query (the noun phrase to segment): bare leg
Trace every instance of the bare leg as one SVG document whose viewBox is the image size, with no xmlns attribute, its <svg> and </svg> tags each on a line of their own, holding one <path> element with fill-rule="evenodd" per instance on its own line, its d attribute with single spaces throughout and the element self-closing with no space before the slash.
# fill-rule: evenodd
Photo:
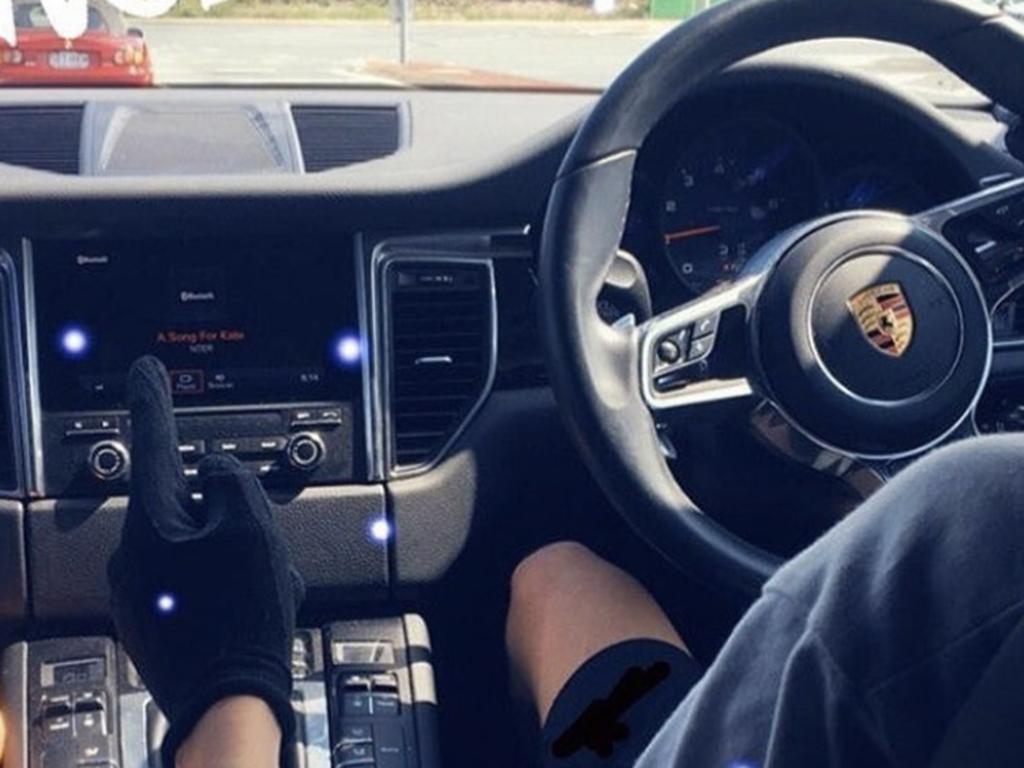
<svg viewBox="0 0 1024 768">
<path fill-rule="evenodd" d="M 280 762 L 281 729 L 271 710 L 263 700 L 252 696 L 232 696 L 215 703 L 199 721 L 191 733 L 178 749 L 176 756 L 176 768 L 275 768 Z"/>
<path fill-rule="evenodd" d="M 3 716 L 3 712 L 0 712 L 0 766 L 2 766 L 4 761 L 5 733 L 5 728 Z"/>
<path fill-rule="evenodd" d="M 630 575 L 595 555 L 583 545 L 572 542 L 561 542 L 543 547 L 520 563 L 512 576 L 512 593 L 506 631 L 506 640 L 513 669 L 527 689 L 536 706 L 541 723 L 545 721 L 558 693 L 577 669 L 600 651 L 627 640 L 640 639 L 660 640 L 685 650 L 685 645 L 667 617 L 646 589 Z"/>
</svg>

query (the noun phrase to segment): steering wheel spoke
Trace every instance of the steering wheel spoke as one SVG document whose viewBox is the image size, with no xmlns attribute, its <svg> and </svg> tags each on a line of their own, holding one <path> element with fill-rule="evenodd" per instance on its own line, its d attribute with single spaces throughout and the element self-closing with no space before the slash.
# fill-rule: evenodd
<svg viewBox="0 0 1024 768">
<path fill-rule="evenodd" d="M 823 446 L 800 430 L 770 400 L 764 399 L 752 409 L 750 415 L 751 431 L 767 448 L 789 460 L 813 470 L 841 479 L 864 499 L 884 484 L 892 474 L 889 463 L 855 457 Z"/>
<path fill-rule="evenodd" d="M 758 280 L 748 279 L 726 287 L 654 317 L 638 328 L 640 349 L 640 379 L 644 401 L 657 418 L 665 416 L 670 411 L 747 397 L 753 394 L 752 376 L 746 320 Z"/>
<path fill-rule="evenodd" d="M 914 217 L 919 224 L 943 236 L 969 264 L 981 285 L 990 311 L 995 309 L 1004 297 L 1024 284 L 1024 179 L 1017 178 L 923 212 Z"/>
<path fill-rule="evenodd" d="M 868 497 L 896 474 L 918 458 L 920 453 L 893 458 L 882 457 L 854 456 L 842 451 L 824 446 L 803 432 L 768 399 L 764 399 L 750 410 L 750 427 L 752 432 L 767 448 L 791 461 L 814 470 L 840 479 L 864 499 Z M 932 450 L 947 444 L 980 435 L 973 412 L 939 442 L 932 446 Z"/>
</svg>

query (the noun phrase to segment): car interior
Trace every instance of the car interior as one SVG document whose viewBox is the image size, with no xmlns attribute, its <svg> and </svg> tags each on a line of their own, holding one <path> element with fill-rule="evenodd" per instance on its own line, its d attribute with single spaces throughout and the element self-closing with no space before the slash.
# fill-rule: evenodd
<svg viewBox="0 0 1024 768">
<path fill-rule="evenodd" d="M 0 89 L 0 495 L 0 705 L 9 728 L 4 768 L 90 765 L 156 768 L 163 720 L 111 630 L 106 564 L 119 540 L 131 470 L 125 372 L 139 354 L 154 353 L 169 367 L 187 476 L 207 453 L 234 453 L 262 478 L 307 591 L 293 650 L 298 765 L 409 768 L 532 765 L 505 655 L 504 626 L 512 570 L 522 558 L 546 542 L 575 539 L 636 576 L 668 611 L 700 663 L 708 665 L 767 577 L 915 458 L 953 439 L 1024 428 L 1024 84 L 1009 63 L 1024 53 L 1024 26 L 993 8 L 942 0 L 913 0 L 894 10 L 881 0 L 732 0 L 671 29 L 605 90 L 285 87 L 23 88 Z M 831 37 L 880 39 L 915 47 L 945 66 L 951 87 L 925 94 L 847 65 L 793 56 L 781 45 Z M 913 325 L 867 327 L 850 305 L 892 299 L 863 289 L 895 284 L 914 309 Z M 338 762 L 342 726 L 373 725 L 372 751 L 360 762 Z"/>
</svg>

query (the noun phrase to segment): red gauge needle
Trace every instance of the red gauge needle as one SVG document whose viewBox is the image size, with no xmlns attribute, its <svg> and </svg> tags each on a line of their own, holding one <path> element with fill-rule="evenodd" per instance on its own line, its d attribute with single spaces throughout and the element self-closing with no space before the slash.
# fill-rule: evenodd
<svg viewBox="0 0 1024 768">
<path fill-rule="evenodd" d="M 722 227 L 715 225 L 704 226 L 687 229 L 665 234 L 664 237 L 665 243 L 668 244 L 674 241 L 692 237 L 715 233 L 719 231 Z"/>
</svg>

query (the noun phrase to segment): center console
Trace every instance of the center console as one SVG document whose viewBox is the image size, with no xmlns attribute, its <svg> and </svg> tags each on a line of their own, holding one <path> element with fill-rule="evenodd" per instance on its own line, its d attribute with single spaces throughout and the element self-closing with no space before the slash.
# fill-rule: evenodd
<svg viewBox="0 0 1024 768">
<path fill-rule="evenodd" d="M 529 253 L 520 234 L 397 239 L 215 236 L 36 238 L 0 244 L 0 355 L 10 372 L 0 383 L 0 432 L 12 445 L 0 445 L 0 473 L 0 629 L 19 639 L 3 652 L 0 706 L 9 729 L 4 768 L 157 768 L 165 722 L 122 649 L 108 636 L 63 636 L 101 629 L 109 610 L 107 567 L 127 515 L 133 429 L 126 396 L 126 373 L 140 355 L 156 355 L 168 368 L 185 475 L 198 488 L 200 461 L 213 452 L 231 453 L 253 469 L 269 491 L 292 564 L 305 580 L 307 616 L 386 612 L 405 586 L 436 580 L 465 539 L 445 527 L 468 525 L 471 514 L 438 517 L 437 487 L 420 477 L 447 458 L 501 376 L 533 376 L 536 346 L 525 333 L 511 368 L 499 364 L 497 283 L 511 275 L 530 289 Z M 427 630 L 415 615 L 333 623 L 298 631 L 292 658 L 299 739 L 294 764 L 310 768 L 433 768 L 437 763 L 436 701 Z M 533 304 L 525 299 L 506 304 L 520 314 L 503 317 L 506 329 L 524 325 Z M 454 503 L 468 510 L 474 502 L 469 494 Z"/>
<path fill-rule="evenodd" d="M 416 614 L 398 617 L 332 623 L 324 627 L 300 630 L 294 638 L 292 661 L 297 738 L 292 759 L 294 768 L 434 768 L 438 764 L 436 706 L 430 643 L 425 624 Z M 91 768 L 163 768 L 158 749 L 168 726 L 123 650 L 106 637 L 79 637 L 14 644 L 3 653 L 2 677 L 3 707 L 11 730 L 4 768 L 84 766 Z"/>
<path fill-rule="evenodd" d="M 38 379 L 29 383 L 36 428 L 35 484 L 45 496 L 108 495 L 122 491 L 130 474 L 131 425 L 125 402 L 125 374 L 134 359 L 147 353 L 158 356 L 169 369 L 187 476 L 195 478 L 200 458 L 214 450 L 236 454 L 271 486 L 299 487 L 366 480 L 367 468 L 364 407 L 365 357 L 356 263 L 350 242 L 331 247 L 321 242 L 254 240 L 248 242 L 181 239 L 153 240 L 34 240 L 25 265 L 30 372 Z"/>
</svg>

